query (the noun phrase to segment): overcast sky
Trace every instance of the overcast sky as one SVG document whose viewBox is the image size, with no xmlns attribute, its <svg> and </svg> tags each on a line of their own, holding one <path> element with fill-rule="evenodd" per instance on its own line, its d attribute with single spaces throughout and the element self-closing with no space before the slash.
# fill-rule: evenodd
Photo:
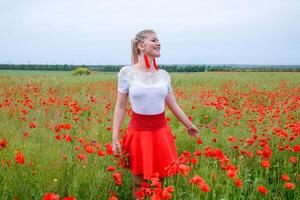
<svg viewBox="0 0 300 200">
<path fill-rule="evenodd" d="M 145 29 L 151 29 L 155 31 L 161 43 L 161 56 L 157 60 L 157 64 L 295 64 L 300 64 L 300 0 L 155 0 L 151 1 L 137 0 L 0 0 L 0 63 L 7 63 L 16 64 L 20 63 L 45 64 L 130 64 L 130 40 L 139 31 Z"/>
</svg>

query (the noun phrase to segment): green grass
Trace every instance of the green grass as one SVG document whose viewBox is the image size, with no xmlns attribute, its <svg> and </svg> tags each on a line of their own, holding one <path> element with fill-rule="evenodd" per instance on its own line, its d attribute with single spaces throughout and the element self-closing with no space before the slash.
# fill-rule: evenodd
<svg viewBox="0 0 300 200">
<path fill-rule="evenodd" d="M 203 73 L 171 73 L 173 91 L 178 104 L 188 116 L 193 116 L 193 122 L 199 129 L 203 144 L 197 145 L 195 138 L 189 137 L 184 127 L 166 107 L 166 114 L 171 120 L 169 124 L 176 138 L 178 156 L 184 151 L 194 152 L 199 149 L 203 152 L 197 165 L 188 164 L 193 167 L 186 178 L 180 174 L 166 179 L 165 186 L 174 185 L 173 199 L 299 199 L 299 153 L 288 150 L 278 151 L 278 145 L 293 147 L 300 143 L 298 130 L 293 130 L 288 126 L 300 120 L 300 73 L 242 72 L 207 72 Z M 0 148 L 0 199 L 42 199 L 45 193 L 53 192 L 63 197 L 72 196 L 78 199 L 108 199 L 114 191 L 119 199 L 130 199 L 132 181 L 129 171 L 118 168 L 115 157 L 108 155 L 87 154 L 78 139 L 82 138 L 88 143 L 95 142 L 102 145 L 98 148 L 105 152 L 105 143 L 111 143 L 113 115 L 117 88 L 117 74 L 113 72 L 94 72 L 90 75 L 77 77 L 66 71 L 26 71 L 0 70 L 0 139 L 7 139 L 7 148 Z M 220 149 L 229 159 L 232 165 L 238 167 L 237 177 L 243 181 L 242 189 L 235 187 L 234 180 L 226 177 L 226 171 L 222 170 L 217 158 L 204 157 L 206 146 Z M 263 150 L 260 141 L 267 141 L 273 153 L 270 159 L 271 167 L 267 169 L 261 167 L 261 158 L 255 154 L 258 149 Z M 190 185 L 189 180 L 196 174 L 200 175 L 210 187 L 210 192 L 203 193 L 197 185 Z M 115 166 L 122 175 L 122 186 L 115 185 L 111 172 L 105 171 L 108 165 Z M 73 128 L 60 131 L 61 140 L 55 139 L 55 125 L 71 123 Z M 293 191 L 284 187 L 285 182 L 280 179 L 281 174 L 288 174 L 291 182 L 297 186 Z M 18 149 L 24 154 L 26 164 L 20 165 L 15 162 L 15 153 Z M 255 135 L 251 130 L 251 123 L 256 127 L 258 139 L 251 146 L 245 141 Z M 233 149 L 235 145 L 242 149 L 252 152 L 254 156 L 250 158 Z M 273 127 L 279 128 L 288 134 L 287 138 L 275 136 Z M 268 189 L 267 195 L 260 194 L 256 189 L 261 184 Z M 79 153 L 86 153 L 87 161 L 79 161 L 77 157 Z M 72 139 L 69 143 L 63 140 L 63 134 L 71 135 Z M 298 162 L 293 164 L 288 161 L 291 156 L 298 157 Z M 233 136 L 238 140 L 233 145 L 228 140 L 228 136 Z M 124 131 L 130 118 L 126 116 L 122 126 Z M 36 123 L 36 128 L 29 128 L 30 121 Z M 212 133 L 212 126 L 218 130 L 218 134 Z M 219 104 L 222 108 L 218 109 L 210 103 Z M 23 136 L 24 132 L 30 132 L 28 137 Z M 233 110 L 241 112 L 238 114 L 231 114 Z M 79 151 L 74 150 L 76 146 L 80 147 Z M 223 126 L 224 121 L 229 126 Z M 75 108 L 89 108 L 84 110 Z M 273 109 L 267 110 L 271 105 Z M 78 118 L 77 122 L 72 120 Z"/>
</svg>

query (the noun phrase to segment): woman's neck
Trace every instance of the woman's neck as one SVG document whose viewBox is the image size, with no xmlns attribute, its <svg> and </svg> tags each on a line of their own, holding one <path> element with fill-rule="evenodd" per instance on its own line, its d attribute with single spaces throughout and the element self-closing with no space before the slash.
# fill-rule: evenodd
<svg viewBox="0 0 300 200">
<path fill-rule="evenodd" d="M 147 65 L 146 64 L 143 56 L 139 56 L 139 62 L 137 63 L 138 67 L 138 68 L 145 69 L 143 70 L 147 69 Z M 154 66 L 153 58 L 152 58 L 148 56 L 148 60 L 150 65 L 150 70 L 154 70 L 155 69 Z"/>
</svg>

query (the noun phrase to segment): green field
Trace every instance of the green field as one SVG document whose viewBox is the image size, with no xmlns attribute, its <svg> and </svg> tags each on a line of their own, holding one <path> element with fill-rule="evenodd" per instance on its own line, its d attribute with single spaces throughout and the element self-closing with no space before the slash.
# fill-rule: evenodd
<svg viewBox="0 0 300 200">
<path fill-rule="evenodd" d="M 166 114 L 170 119 L 169 124 L 176 138 L 176 147 L 184 166 L 191 167 L 186 175 L 180 173 L 165 180 L 164 187 L 173 186 L 172 199 L 180 200 L 185 199 L 218 199 L 222 200 L 243 199 L 300 199 L 300 169 L 299 165 L 300 137 L 300 72 L 198 72 L 196 73 L 170 73 L 174 94 L 178 104 L 199 129 L 202 143 L 189 136 L 185 128 L 166 107 Z M 77 199 L 108 199 L 114 195 L 121 200 L 130 199 L 132 182 L 131 176 L 128 170 L 119 167 L 116 157 L 109 153 L 109 145 L 112 141 L 112 122 L 117 90 L 117 74 L 113 72 L 94 72 L 90 75 L 75 77 L 71 72 L 41 71 L 24 71 L 0 70 L 0 199 L 43 199 L 46 193 L 55 193 L 62 199 L 66 197 L 73 197 Z M 202 177 L 210 188 L 208 192 L 204 192 L 198 184 L 192 184 L 191 179 L 196 175 Z M 117 186 L 112 175 L 120 172 L 122 176 L 122 184 Z M 130 118 L 126 115 L 120 134 L 124 133 Z M 267 189 L 266 194 L 257 190 L 260 185 Z M 108 165 L 117 169 L 112 172 L 107 170 Z M 241 187 L 237 187 L 236 181 L 241 181 Z M 288 176 L 289 180 L 283 180 L 282 175 Z M 127 108 L 130 112 L 130 101 Z M 159 189 L 153 187 L 153 192 Z M 58 129 L 59 124 L 62 128 Z"/>
</svg>

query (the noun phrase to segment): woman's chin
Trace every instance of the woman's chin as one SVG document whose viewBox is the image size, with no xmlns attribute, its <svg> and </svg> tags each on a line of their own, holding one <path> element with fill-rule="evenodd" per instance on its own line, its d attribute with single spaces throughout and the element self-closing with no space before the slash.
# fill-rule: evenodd
<svg viewBox="0 0 300 200">
<path fill-rule="evenodd" d="M 157 58 L 161 56 L 160 54 L 157 54 L 153 57 Z"/>
</svg>

